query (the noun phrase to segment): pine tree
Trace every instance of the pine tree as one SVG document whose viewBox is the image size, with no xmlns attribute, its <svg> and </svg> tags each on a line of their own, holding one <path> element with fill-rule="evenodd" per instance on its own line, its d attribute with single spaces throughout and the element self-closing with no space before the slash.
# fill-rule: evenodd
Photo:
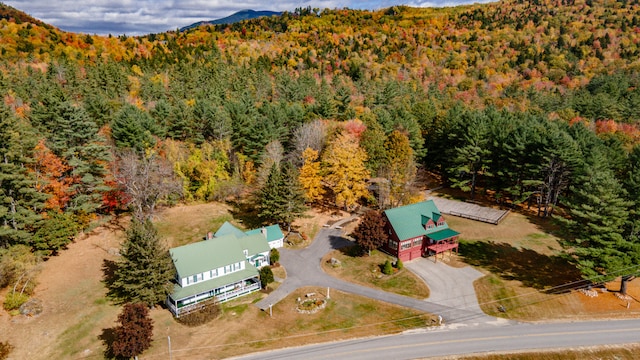
<svg viewBox="0 0 640 360">
<path fill-rule="evenodd" d="M 145 303 L 129 303 L 124 305 L 122 311 L 118 317 L 119 326 L 114 329 L 115 337 L 111 346 L 111 352 L 114 356 L 128 358 L 136 357 L 146 350 L 150 347 L 153 339 L 153 321 L 149 316 L 149 310 Z"/>
<path fill-rule="evenodd" d="M 257 206 L 259 210 L 259 216 L 263 221 L 270 222 L 276 222 L 280 220 L 281 212 L 284 202 L 284 194 L 282 173 L 279 166 L 272 164 L 269 174 L 264 185 L 258 193 L 258 202 Z"/>
<path fill-rule="evenodd" d="M 121 259 L 117 262 L 113 280 L 109 285 L 109 294 L 118 302 L 141 302 L 151 306 L 163 302 L 172 288 L 171 281 L 174 277 L 175 270 L 168 251 L 161 243 L 154 225 L 149 221 L 141 222 L 133 220 L 127 232 L 127 237 L 121 248 Z"/>
<path fill-rule="evenodd" d="M 381 214 L 374 210 L 368 210 L 363 216 L 360 223 L 354 230 L 351 235 L 354 239 L 357 245 L 368 254 L 373 250 L 383 245 L 387 240 L 387 234 L 384 230 L 385 223 Z"/>
<path fill-rule="evenodd" d="M 283 203 L 282 220 L 288 227 L 288 231 L 290 231 L 291 223 L 297 218 L 303 215 L 307 209 L 305 205 L 305 194 L 299 179 L 299 174 L 294 165 L 289 162 L 285 162 L 283 165 Z"/>
<path fill-rule="evenodd" d="M 37 141 L 28 123 L 14 116 L 4 104 L 0 104 L 0 247 L 21 243 L 31 245 L 31 236 L 39 228 L 42 218 L 40 214 L 44 208 L 47 195 L 38 192 L 36 188 L 36 180 L 33 174 L 28 171 L 26 165 L 31 161 L 30 155 Z"/>
<path fill-rule="evenodd" d="M 627 238 L 623 237 L 623 229 L 629 214 L 629 207 L 633 204 L 624 198 L 625 192 L 611 171 L 599 171 L 594 174 L 583 184 L 571 188 L 573 195 L 567 203 L 571 215 L 570 219 L 562 221 L 568 225 L 572 238 L 567 241 L 567 245 L 572 247 L 573 251 L 571 255 L 584 277 L 590 279 L 609 280 L 618 276 L 623 276 L 621 291 L 625 291 L 626 280 L 625 276 L 634 269 L 640 260 L 640 246 Z"/>
</svg>

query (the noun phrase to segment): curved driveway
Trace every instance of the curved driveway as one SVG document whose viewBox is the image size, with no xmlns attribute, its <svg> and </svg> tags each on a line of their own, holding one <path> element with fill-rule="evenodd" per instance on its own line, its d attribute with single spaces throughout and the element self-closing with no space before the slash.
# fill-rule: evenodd
<svg viewBox="0 0 640 360">
<path fill-rule="evenodd" d="M 280 249 L 280 262 L 287 271 L 287 277 L 279 287 L 255 305 L 264 310 L 268 309 L 270 304 L 275 304 L 298 288 L 305 286 L 327 287 L 430 313 L 442 316 L 447 323 L 467 323 L 465 324 L 499 322 L 494 318 L 486 315 L 478 308 L 472 284 L 467 280 L 477 276 L 470 271 L 476 271 L 469 267 L 461 269 L 451 268 L 444 264 L 433 264 L 433 267 L 443 267 L 446 271 L 448 277 L 455 276 L 448 281 L 438 281 L 433 284 L 441 286 L 430 286 L 431 297 L 437 301 L 425 301 L 395 294 L 343 281 L 328 275 L 321 269 L 321 260 L 323 256 L 332 250 L 353 244 L 341 236 L 341 230 L 335 228 L 339 223 L 330 228 L 322 228 L 319 232 L 310 246 L 301 250 Z M 430 285 L 432 268 L 427 259 L 419 259 L 409 263 L 407 267 L 415 272 Z M 458 295 L 454 295 L 452 301 L 448 301 L 448 294 L 465 294 L 462 298 Z M 459 277 L 455 274 L 466 274 Z M 466 299 L 461 304 L 460 299 Z M 459 289 L 452 292 L 452 288 Z"/>
</svg>

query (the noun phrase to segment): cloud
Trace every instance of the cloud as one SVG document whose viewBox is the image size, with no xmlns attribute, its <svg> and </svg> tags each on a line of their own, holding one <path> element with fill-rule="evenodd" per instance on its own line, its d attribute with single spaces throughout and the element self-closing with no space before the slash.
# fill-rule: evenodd
<svg viewBox="0 0 640 360">
<path fill-rule="evenodd" d="M 5 4 L 26 12 L 32 16 L 66 31 L 94 34 L 137 35 L 162 32 L 182 27 L 200 21 L 221 18 L 246 9 L 280 11 L 292 11 L 297 7 L 332 8 L 377 9 L 400 4 L 407 4 L 413 6 L 449 6 L 474 2 L 467 0 L 402 1 L 356 1 L 324 0 L 307 2 L 303 1 L 280 1 L 246 0 L 242 2 L 231 0 L 64 0 L 4 0 Z"/>
</svg>

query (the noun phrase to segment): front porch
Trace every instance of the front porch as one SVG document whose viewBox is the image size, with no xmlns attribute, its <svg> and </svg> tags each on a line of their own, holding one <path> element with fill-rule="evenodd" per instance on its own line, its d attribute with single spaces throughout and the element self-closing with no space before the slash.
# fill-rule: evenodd
<svg viewBox="0 0 640 360">
<path fill-rule="evenodd" d="M 194 289 L 184 288 L 167 297 L 166 303 L 171 312 L 177 317 L 190 313 L 199 309 L 202 303 L 214 297 L 220 302 L 224 302 L 260 290 L 261 286 L 260 281 L 258 277 L 251 277 L 219 287 L 202 291 L 202 289 Z M 197 293 L 186 296 L 183 295 L 195 292 Z"/>
<path fill-rule="evenodd" d="M 454 249 L 457 255 L 459 246 L 458 237 L 459 233 L 450 229 L 445 229 L 427 235 L 427 244 L 425 248 L 424 255 L 426 257 L 430 256 L 435 255 L 435 262 L 437 262 L 438 254 L 444 253 L 449 250 L 450 254 Z"/>
</svg>

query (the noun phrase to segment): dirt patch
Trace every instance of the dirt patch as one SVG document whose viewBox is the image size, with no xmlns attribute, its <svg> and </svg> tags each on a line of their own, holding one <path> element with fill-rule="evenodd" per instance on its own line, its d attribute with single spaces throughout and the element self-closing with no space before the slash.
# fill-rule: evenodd
<svg viewBox="0 0 640 360">
<path fill-rule="evenodd" d="M 51 258 L 43 264 L 33 296 L 42 300 L 43 312 L 36 316 L 10 316 L 4 311 L 0 317 L 0 332 L 5 340 L 16 346 L 10 356 L 16 359 L 38 359 L 67 358 L 91 355 L 102 355 L 103 348 L 97 339 L 103 328 L 113 327 L 119 309 L 109 304 L 105 297 L 106 291 L 101 283 L 102 275 L 101 265 L 104 259 L 115 259 L 114 255 L 110 255 L 110 249 L 117 249 L 123 237 L 122 231 L 116 226 L 97 228 L 91 234 L 80 237 L 67 248 L 60 256 Z"/>
<path fill-rule="evenodd" d="M 493 274 L 489 274 L 474 283 L 481 307 L 488 314 L 517 320 L 532 321 L 588 320 L 593 319 L 636 318 L 640 315 L 640 278 L 628 283 L 628 294 L 632 296 L 630 300 L 623 300 L 618 297 L 616 292 L 619 287 L 619 282 L 612 282 L 606 285 L 608 290 L 604 292 L 597 290 L 597 296 L 588 296 L 580 291 L 572 290 L 566 290 L 553 293 L 539 291 L 523 285 L 521 281 L 511 280 L 504 280 Z M 504 306 L 505 312 L 499 311 L 499 306 Z"/>
</svg>

